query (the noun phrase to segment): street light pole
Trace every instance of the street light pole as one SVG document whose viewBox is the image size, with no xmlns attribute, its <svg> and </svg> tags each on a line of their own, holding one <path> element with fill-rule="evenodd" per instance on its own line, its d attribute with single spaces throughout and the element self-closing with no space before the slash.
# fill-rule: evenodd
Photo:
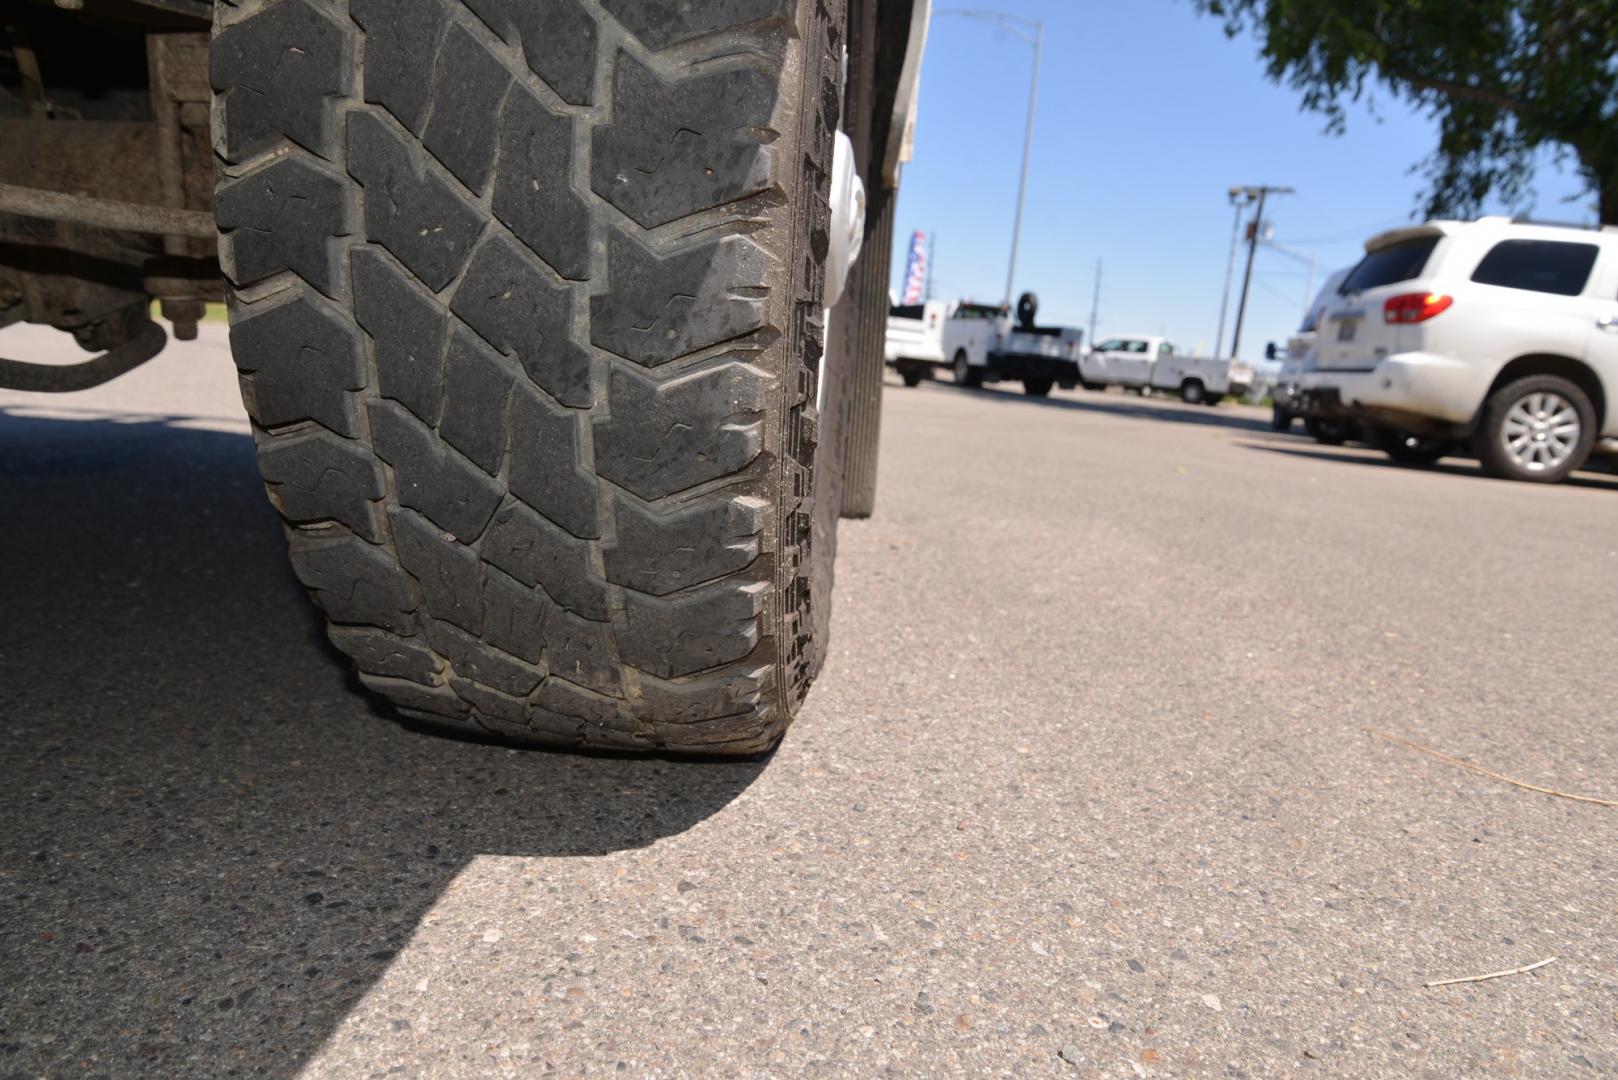
<svg viewBox="0 0 1618 1080">
<path fill-rule="evenodd" d="M 948 15 L 975 19 L 989 23 L 1017 37 L 1034 49 L 1031 81 L 1027 109 L 1020 175 L 1004 298 L 1005 304 L 1009 307 L 1011 303 L 1030 160 L 1039 74 L 1042 54 L 1043 22 L 1001 12 L 979 9 L 943 9 L 933 13 L 935 17 Z"/>
<path fill-rule="evenodd" d="M 1013 234 L 1005 290 L 1005 302 L 1009 306 L 1013 293 L 1013 282 L 1020 238 L 1020 234 L 1030 159 L 1042 48 L 1043 23 L 1035 22 L 1034 53 L 1017 201 L 1015 213 Z"/>
</svg>

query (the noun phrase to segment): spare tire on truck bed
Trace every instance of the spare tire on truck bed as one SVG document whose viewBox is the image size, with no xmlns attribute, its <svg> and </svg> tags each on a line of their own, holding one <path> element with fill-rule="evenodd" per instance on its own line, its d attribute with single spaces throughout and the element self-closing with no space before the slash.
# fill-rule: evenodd
<svg viewBox="0 0 1618 1080">
<path fill-rule="evenodd" d="M 217 3 L 213 57 L 222 264 L 233 285 L 231 337 L 269 494 L 285 520 L 292 563 L 365 683 L 406 714 L 548 745 L 737 754 L 769 748 L 789 722 L 821 660 L 810 549 L 815 441 L 842 437 L 816 428 L 828 183 L 840 92 L 841 4 L 803 0 L 346 0 Z"/>
</svg>

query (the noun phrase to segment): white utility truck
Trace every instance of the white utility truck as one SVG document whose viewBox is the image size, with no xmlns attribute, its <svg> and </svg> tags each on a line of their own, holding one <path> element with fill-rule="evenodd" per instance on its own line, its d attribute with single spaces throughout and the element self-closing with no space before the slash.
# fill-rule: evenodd
<svg viewBox="0 0 1618 1080">
<path fill-rule="evenodd" d="M 1089 390 L 1115 385 L 1144 392 L 1155 390 L 1177 393 L 1186 403 L 1216 405 L 1226 397 L 1246 394 L 1252 385 L 1255 375 L 1253 366 L 1243 361 L 1181 355 L 1171 341 L 1155 335 L 1132 335 L 1110 338 L 1097 344 L 1079 360 L 1081 383 Z"/>
<path fill-rule="evenodd" d="M 1026 292 L 1019 298 L 1015 318 L 1004 306 L 932 300 L 920 305 L 894 305 L 890 307 L 886 337 L 886 361 L 900 374 L 907 386 L 916 386 L 936 368 L 950 368 L 957 384 L 971 388 L 998 381 L 1021 381 L 1029 396 L 1046 397 L 1055 385 L 1070 390 L 1080 383 L 1078 359 L 1083 331 L 1069 327 L 1040 327 L 1035 324 L 1037 296 Z"/>
</svg>

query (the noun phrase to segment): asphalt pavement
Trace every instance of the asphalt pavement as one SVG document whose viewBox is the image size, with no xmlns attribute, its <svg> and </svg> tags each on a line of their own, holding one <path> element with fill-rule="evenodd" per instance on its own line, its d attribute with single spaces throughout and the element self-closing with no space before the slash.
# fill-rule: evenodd
<svg viewBox="0 0 1618 1080">
<path fill-rule="evenodd" d="M 877 517 L 843 524 L 830 660 L 795 727 L 767 761 L 691 763 L 514 751 L 405 729 L 371 704 L 319 633 L 259 484 L 219 327 L 104 389 L 61 400 L 0 394 L 0 1076 L 960 1075 L 1109 1077 L 1588 1076 L 1618 1073 L 1618 809 L 1515 787 L 1381 737 L 1386 733 L 1560 792 L 1618 799 L 1618 477 L 1591 472 L 1555 489 L 1491 481 L 1462 459 L 1423 471 L 1269 432 L 1266 413 L 1080 392 L 1036 402 L 1010 390 L 887 389 Z M 1552 957 L 1555 963 L 1498 979 L 1428 989 L 1427 982 L 1519 968 Z M 38 332 L 8 330 L 0 354 L 36 349 Z"/>
</svg>

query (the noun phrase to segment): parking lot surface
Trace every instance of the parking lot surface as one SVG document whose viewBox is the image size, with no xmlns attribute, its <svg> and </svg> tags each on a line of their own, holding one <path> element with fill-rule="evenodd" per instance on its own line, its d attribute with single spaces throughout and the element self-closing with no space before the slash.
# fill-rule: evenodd
<svg viewBox="0 0 1618 1080">
<path fill-rule="evenodd" d="M 410 731 L 373 709 L 332 650 L 284 561 L 280 530 L 262 495 L 219 329 L 82 399 L 0 398 L 0 717 L 0 1071 L 7 1075 L 515 1075 L 1590 1076 L 1618 1071 L 1618 808 L 1534 793 L 1384 740 L 1384 732 L 1561 792 L 1617 798 L 1618 477 L 1592 473 L 1558 489 L 1487 481 L 1465 460 L 1422 471 L 1268 432 L 1265 413 L 1079 392 L 1041 401 L 939 385 L 887 390 L 877 517 L 843 525 L 831 657 L 798 722 L 768 761 L 692 763 L 519 752 Z M 1516 968 L 1554 957 L 1535 972 L 1429 990 L 1426 982 Z"/>
</svg>

